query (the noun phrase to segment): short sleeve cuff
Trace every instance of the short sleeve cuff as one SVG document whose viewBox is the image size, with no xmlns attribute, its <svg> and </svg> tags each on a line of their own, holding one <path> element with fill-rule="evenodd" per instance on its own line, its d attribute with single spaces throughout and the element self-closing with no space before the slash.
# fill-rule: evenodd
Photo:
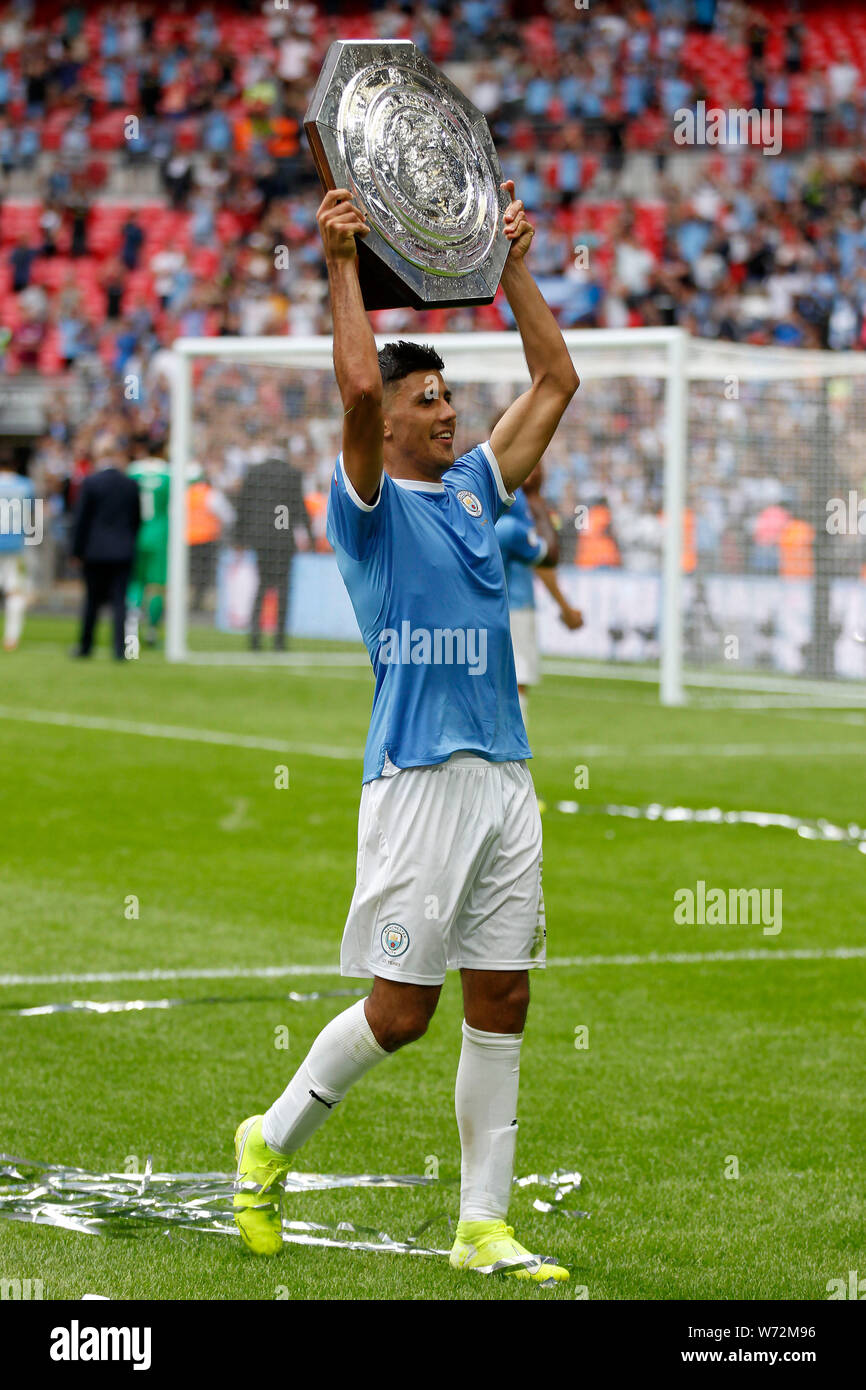
<svg viewBox="0 0 866 1390">
<path fill-rule="evenodd" d="M 508 491 L 503 480 L 499 465 L 488 440 L 480 445 L 493 475 L 499 497 L 504 506 L 509 507 L 515 502 L 515 495 Z"/>
<path fill-rule="evenodd" d="M 382 485 L 381 478 L 375 500 L 369 504 L 363 501 L 357 493 L 344 467 L 342 451 L 338 457 L 337 465 L 348 496 L 358 509 L 364 512 L 371 512 L 375 510 L 381 500 L 382 494 Z"/>
</svg>

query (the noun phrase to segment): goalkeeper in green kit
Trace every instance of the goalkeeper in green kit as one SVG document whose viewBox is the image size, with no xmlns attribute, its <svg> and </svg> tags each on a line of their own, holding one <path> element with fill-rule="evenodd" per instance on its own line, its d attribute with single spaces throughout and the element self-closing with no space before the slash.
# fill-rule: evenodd
<svg viewBox="0 0 866 1390">
<path fill-rule="evenodd" d="M 127 636 L 137 637 L 141 620 L 146 610 L 145 645 L 155 646 L 164 609 L 167 566 L 169 519 L 170 471 L 167 461 L 157 456 L 150 456 L 134 461 L 127 470 L 128 476 L 136 482 L 140 496 L 141 526 L 138 534 L 131 581 L 128 590 L 128 617 Z"/>
</svg>

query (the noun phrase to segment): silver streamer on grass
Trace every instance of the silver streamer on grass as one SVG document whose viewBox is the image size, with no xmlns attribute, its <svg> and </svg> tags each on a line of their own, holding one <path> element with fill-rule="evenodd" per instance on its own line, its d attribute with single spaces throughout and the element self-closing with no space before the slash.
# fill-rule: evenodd
<svg viewBox="0 0 866 1390">
<path fill-rule="evenodd" d="M 89 1235 L 130 1236 L 161 1227 L 167 1236 L 181 1230 L 195 1230 L 234 1237 L 239 1234 L 232 1215 L 234 1176 L 221 1173 L 155 1173 L 149 1157 L 142 1174 L 91 1173 L 79 1168 L 41 1162 L 0 1154 L 0 1218 L 61 1228 Z M 428 1217 L 403 1241 L 375 1228 L 348 1221 L 329 1223 L 283 1220 L 283 1239 L 285 1243 L 397 1254 L 447 1256 L 449 1252 L 421 1242 L 421 1236 L 433 1225 L 448 1219 L 442 1210 Z M 444 1188 L 438 1180 L 416 1175 L 334 1175 L 300 1172 L 287 1174 L 282 1184 L 285 1195 L 304 1192 L 369 1188 Z M 554 1204 L 580 1186 L 579 1173 L 554 1173 L 548 1177 L 536 1174 L 514 1180 L 517 1187 L 534 1185 L 553 1190 Z M 538 1211 L 557 1210 L 553 1204 L 535 1202 Z M 501 1272 L 498 1266 L 480 1272 Z M 588 1213 L 563 1212 L 573 1217 Z"/>
<path fill-rule="evenodd" d="M 574 1218 L 588 1217 L 589 1212 L 559 1208 L 555 1204 L 561 1203 L 564 1198 L 579 1188 L 582 1180 L 579 1172 L 555 1172 L 548 1178 L 535 1174 L 522 1178 L 514 1178 L 515 1185 L 520 1187 L 535 1184 L 554 1188 L 554 1199 L 553 1203 L 536 1198 L 533 1203 L 534 1210 L 544 1213 L 549 1213 L 560 1210 L 563 1215 Z"/>
<path fill-rule="evenodd" d="M 845 826 L 836 825 L 823 818 L 811 820 L 780 813 L 743 810 L 725 811 L 717 807 L 698 809 L 679 806 L 669 807 L 656 803 L 639 806 L 608 804 L 601 805 L 583 804 L 573 801 L 555 802 L 555 810 L 567 814 L 599 815 L 639 820 L 721 825 L 745 824 L 763 828 L 780 828 L 793 831 L 801 838 L 809 840 L 841 843 L 855 848 L 861 853 L 866 854 L 866 829 L 852 822 Z"/>
<path fill-rule="evenodd" d="M 301 993 L 293 991 L 288 993 L 244 996 L 213 996 L 194 998 L 101 1001 L 81 1000 L 48 1003 L 20 1008 L 0 1007 L 0 1011 L 21 1017 L 31 1017 L 74 1012 L 97 1015 L 169 1009 L 188 1006 L 272 1002 L 284 1002 L 303 1003 L 332 998 L 353 998 L 365 995 L 368 991 L 362 988 Z"/>
</svg>

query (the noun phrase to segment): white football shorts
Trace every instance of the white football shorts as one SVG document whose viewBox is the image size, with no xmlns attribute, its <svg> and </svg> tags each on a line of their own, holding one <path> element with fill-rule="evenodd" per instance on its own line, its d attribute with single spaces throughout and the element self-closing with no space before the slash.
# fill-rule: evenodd
<svg viewBox="0 0 866 1390">
<path fill-rule="evenodd" d="M 517 681 L 518 686 L 528 686 L 538 684 L 540 677 L 540 661 L 536 627 L 536 613 L 534 608 L 520 608 L 510 610 L 510 624 Z"/>
<path fill-rule="evenodd" d="M 542 881 L 542 841 L 541 820 L 533 781 L 525 761 L 491 762 L 471 753 L 459 752 L 440 765 L 390 771 L 362 786 L 356 886 L 342 938 L 341 975 L 376 976 L 422 985 L 441 985 L 448 969 L 519 970 L 544 967 L 546 936 Z"/>
<path fill-rule="evenodd" d="M 0 552 L 0 591 L 6 594 L 22 593 L 26 592 L 27 586 L 26 576 L 22 563 L 21 552 Z"/>
</svg>

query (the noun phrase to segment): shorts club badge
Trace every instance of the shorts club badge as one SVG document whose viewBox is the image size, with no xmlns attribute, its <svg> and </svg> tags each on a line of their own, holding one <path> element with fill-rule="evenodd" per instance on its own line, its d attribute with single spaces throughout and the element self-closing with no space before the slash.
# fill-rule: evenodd
<svg viewBox="0 0 866 1390">
<path fill-rule="evenodd" d="M 408 931 L 400 925 L 395 923 L 389 923 L 383 929 L 381 935 L 381 944 L 385 953 L 392 958 L 403 955 L 408 948 L 410 939 Z"/>
</svg>

